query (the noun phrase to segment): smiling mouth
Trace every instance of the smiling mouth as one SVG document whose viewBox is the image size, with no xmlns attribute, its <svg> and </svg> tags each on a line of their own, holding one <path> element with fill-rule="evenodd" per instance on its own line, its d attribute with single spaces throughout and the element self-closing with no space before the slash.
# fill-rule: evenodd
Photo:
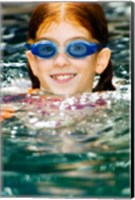
<svg viewBox="0 0 135 200">
<path fill-rule="evenodd" d="M 66 83 L 72 80 L 76 75 L 75 73 L 68 73 L 64 74 L 58 74 L 50 75 L 50 77 L 54 80 L 59 83 Z"/>
</svg>

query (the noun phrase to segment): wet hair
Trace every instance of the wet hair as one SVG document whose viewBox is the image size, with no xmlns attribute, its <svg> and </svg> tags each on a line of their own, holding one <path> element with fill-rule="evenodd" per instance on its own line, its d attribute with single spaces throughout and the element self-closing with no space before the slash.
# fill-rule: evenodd
<svg viewBox="0 0 135 200">
<path fill-rule="evenodd" d="M 43 28 L 46 28 L 53 22 L 59 23 L 62 19 L 63 20 L 67 21 L 73 24 L 77 24 L 87 29 L 87 30 L 91 35 L 92 37 L 98 41 L 101 45 L 106 46 L 108 43 L 108 32 L 107 23 L 104 12 L 101 6 L 97 3 L 83 2 L 47 2 L 39 5 L 35 8 L 33 12 L 29 23 L 28 32 L 27 38 L 28 42 L 33 41 L 36 39 L 37 33 L 42 27 L 43 23 L 46 27 Z M 97 84 L 94 89 L 93 87 L 93 92 L 98 91 L 115 90 L 115 88 L 112 83 L 113 72 L 111 60 L 110 60 L 107 67 L 100 76 Z M 32 88 L 40 88 L 40 83 L 37 77 L 33 75 L 32 71 L 28 63 L 29 75 L 32 82 Z"/>
</svg>

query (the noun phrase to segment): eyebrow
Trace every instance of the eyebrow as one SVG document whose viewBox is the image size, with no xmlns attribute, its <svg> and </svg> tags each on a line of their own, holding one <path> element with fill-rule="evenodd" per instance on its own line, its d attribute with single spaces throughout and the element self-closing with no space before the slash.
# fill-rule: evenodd
<svg viewBox="0 0 135 200">
<path fill-rule="evenodd" d="M 94 43 L 98 43 L 99 42 L 94 40 L 93 42 L 92 40 L 90 41 L 91 40 L 82 36 L 76 36 L 78 37 L 73 37 L 68 39 L 68 40 L 65 41 L 65 44 L 73 40 L 80 40 L 78 39 L 84 40 L 88 42 Z M 59 44 L 58 41 L 53 38 L 49 37 L 40 37 L 42 38 L 38 38 L 34 40 L 34 43 L 37 42 L 45 40 L 53 41 L 54 43 Z"/>
</svg>

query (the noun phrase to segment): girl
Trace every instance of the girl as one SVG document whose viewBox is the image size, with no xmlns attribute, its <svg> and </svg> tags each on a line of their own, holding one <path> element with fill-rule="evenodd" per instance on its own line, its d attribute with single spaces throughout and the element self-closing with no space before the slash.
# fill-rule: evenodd
<svg viewBox="0 0 135 200">
<path fill-rule="evenodd" d="M 61 95 L 73 95 L 79 93 L 95 91 L 116 90 L 112 84 L 112 67 L 110 59 L 111 55 L 110 49 L 106 46 L 108 42 L 108 33 L 107 24 L 104 13 L 100 5 L 95 3 L 85 2 L 48 2 L 37 6 L 33 13 L 29 23 L 27 46 L 28 50 L 26 53 L 29 65 L 29 73 L 32 83 L 32 89 L 39 89 L 43 91 L 49 91 L 54 94 Z M 99 81 L 94 89 L 93 85 L 94 79 L 96 74 L 100 75 Z"/>
<path fill-rule="evenodd" d="M 27 46 L 26 54 L 28 61 L 29 74 L 32 82 L 32 88 L 28 91 L 31 95 L 40 93 L 44 98 L 47 96 L 47 92 L 60 96 L 65 96 L 66 95 L 70 96 L 85 92 L 98 91 L 113 90 L 115 89 L 112 83 L 112 67 L 110 59 L 111 55 L 110 49 L 107 48 L 108 38 L 107 21 L 106 23 L 104 12 L 99 4 L 87 2 L 47 2 L 37 6 L 32 15 L 29 24 Z M 7 100 L 6 96 L 3 102 L 8 103 L 16 99 L 23 102 L 36 103 L 33 97 L 27 97 L 27 93 L 17 98 L 13 96 Z M 2 111 L 2 116 L 0 120 L 6 119 L 12 117 L 16 112 L 14 108 L 5 106 Z M 96 74 L 100 75 L 99 81 L 95 87 L 93 87 L 94 79 Z"/>
</svg>

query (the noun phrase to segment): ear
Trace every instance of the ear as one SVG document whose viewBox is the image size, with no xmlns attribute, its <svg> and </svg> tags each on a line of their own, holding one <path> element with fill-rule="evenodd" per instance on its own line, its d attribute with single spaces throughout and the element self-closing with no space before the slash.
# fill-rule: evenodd
<svg viewBox="0 0 135 200">
<path fill-rule="evenodd" d="M 35 76 L 37 75 L 37 65 L 35 56 L 30 52 L 32 51 L 26 51 L 25 53 L 29 64 L 32 71 Z"/>
<path fill-rule="evenodd" d="M 106 68 L 107 67 L 111 56 L 111 52 L 109 48 L 104 48 L 98 53 L 97 57 L 97 61 L 96 72 L 97 74 L 101 74 Z"/>
</svg>

